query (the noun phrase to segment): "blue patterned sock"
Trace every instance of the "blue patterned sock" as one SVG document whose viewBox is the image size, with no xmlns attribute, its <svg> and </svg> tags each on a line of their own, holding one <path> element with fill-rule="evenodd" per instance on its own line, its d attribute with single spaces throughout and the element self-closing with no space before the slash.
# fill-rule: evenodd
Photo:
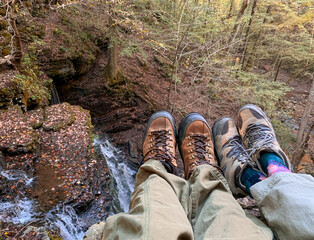
<svg viewBox="0 0 314 240">
<path fill-rule="evenodd" d="M 243 172 L 241 178 L 242 183 L 246 186 L 247 193 L 251 194 L 250 193 L 250 187 L 259 182 L 267 178 L 261 173 L 260 172 L 255 170 L 250 167 L 247 167 Z"/>
<path fill-rule="evenodd" d="M 261 152 L 259 161 L 264 172 L 266 173 L 270 176 L 277 172 L 290 172 L 290 171 L 287 167 L 283 161 L 279 156 L 274 153 L 265 152 Z"/>
</svg>

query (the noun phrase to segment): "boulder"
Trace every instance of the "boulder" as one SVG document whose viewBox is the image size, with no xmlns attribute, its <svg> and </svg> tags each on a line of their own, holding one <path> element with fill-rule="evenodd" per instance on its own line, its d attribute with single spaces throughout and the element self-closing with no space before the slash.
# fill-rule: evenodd
<svg viewBox="0 0 314 240">
<path fill-rule="evenodd" d="M 103 231 L 105 224 L 106 223 L 102 221 L 102 222 L 97 223 L 93 225 L 88 229 L 83 238 L 83 240 L 100 240 L 102 239 Z"/>
<path fill-rule="evenodd" d="M 5 151 L 11 153 L 23 153 L 30 152 L 36 149 L 37 144 L 37 135 L 34 130 L 26 120 L 22 112 L 21 113 L 17 107 L 12 107 L 7 110 L 0 112 L 0 151 Z"/>
<path fill-rule="evenodd" d="M 60 129 L 71 125 L 75 120 L 72 109 L 70 104 L 66 103 L 61 103 L 63 104 L 58 104 L 50 106 L 45 109 L 45 121 L 43 122 L 43 126 L 44 130 L 48 131 L 52 130 L 55 131 L 59 131 Z"/>
<path fill-rule="evenodd" d="M 40 128 L 42 126 L 44 119 L 44 109 L 42 108 L 37 108 L 39 109 L 32 110 L 25 113 L 26 118 L 28 123 L 35 129 Z"/>
</svg>

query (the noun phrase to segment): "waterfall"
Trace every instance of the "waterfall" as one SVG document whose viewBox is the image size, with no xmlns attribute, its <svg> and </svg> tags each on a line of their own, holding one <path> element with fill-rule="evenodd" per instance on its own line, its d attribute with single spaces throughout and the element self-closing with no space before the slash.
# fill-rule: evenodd
<svg viewBox="0 0 314 240">
<path fill-rule="evenodd" d="M 130 196 L 134 189 L 136 171 L 128 164 L 128 161 L 121 151 L 117 149 L 106 139 L 101 141 L 99 140 L 94 140 L 94 144 L 99 146 L 108 166 L 110 174 L 113 180 L 114 180 L 110 189 L 117 192 L 112 194 L 114 199 L 113 202 L 118 202 L 120 207 L 114 207 L 114 212 L 116 213 L 121 211 L 128 212 L 129 208 L 129 204 Z"/>
<path fill-rule="evenodd" d="M 59 232 L 64 240 L 81 240 L 86 230 L 92 224 L 86 217 L 86 213 L 90 218 L 93 213 L 93 209 L 85 210 L 87 211 L 79 214 L 77 214 L 73 206 L 61 204 L 58 205 L 48 212 L 42 212 L 37 206 L 36 200 L 30 199 L 21 194 L 14 199 L 6 200 L 2 199 L 0 202 L 0 220 L 6 222 L 10 222 L 14 224 L 27 224 L 32 221 L 36 221 L 41 224 L 46 228 Z M 111 204 L 113 209 L 111 210 L 115 213 L 122 212 L 122 211 L 127 212 L 129 208 L 129 202 L 130 196 L 134 188 L 136 170 L 131 167 L 127 159 L 121 151 L 113 146 L 107 139 L 101 140 L 94 139 L 94 146 L 99 148 L 106 161 L 112 181 L 108 187 L 112 196 L 113 200 Z M 0 176 L 5 178 L 7 181 L 16 183 L 17 182 L 28 188 L 34 187 L 35 178 L 30 178 L 25 172 L 20 170 L 4 170 L 0 172 Z"/>
<path fill-rule="evenodd" d="M 50 101 L 50 105 L 59 104 L 61 103 L 60 100 L 57 90 L 57 89 L 54 83 L 53 82 L 50 90 L 51 97 Z"/>
</svg>

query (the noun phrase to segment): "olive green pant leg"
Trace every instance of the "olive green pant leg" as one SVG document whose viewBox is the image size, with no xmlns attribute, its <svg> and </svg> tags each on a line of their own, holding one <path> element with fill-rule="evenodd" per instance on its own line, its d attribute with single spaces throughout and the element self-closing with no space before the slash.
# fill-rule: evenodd
<svg viewBox="0 0 314 240">
<path fill-rule="evenodd" d="M 263 223 L 258 219 L 254 217 L 254 221 L 247 217 L 244 211 L 232 195 L 225 179 L 217 169 L 208 165 L 203 165 L 196 168 L 189 179 L 190 187 L 190 207 L 187 213 L 193 228 L 195 239 L 248 239 L 252 240 L 263 239 L 272 239 L 273 237 L 272 231 Z"/>
<path fill-rule="evenodd" d="M 141 167 L 136 177 L 135 189 L 131 196 L 129 213 L 120 213 L 107 218 L 104 230 L 103 239 L 161 239 L 165 240 L 170 239 L 194 239 L 191 224 L 187 218 L 186 213 L 179 199 L 187 199 L 186 195 L 188 190 L 188 183 L 183 179 L 167 172 L 162 164 L 158 161 L 150 160 Z"/>
<path fill-rule="evenodd" d="M 294 239 L 310 240 L 314 239 L 314 179 L 311 175 L 303 174 L 281 172 L 277 172 L 266 179 L 252 186 L 250 190 L 268 224 L 273 230 L 278 238 L 284 240 L 296 240 Z"/>
</svg>

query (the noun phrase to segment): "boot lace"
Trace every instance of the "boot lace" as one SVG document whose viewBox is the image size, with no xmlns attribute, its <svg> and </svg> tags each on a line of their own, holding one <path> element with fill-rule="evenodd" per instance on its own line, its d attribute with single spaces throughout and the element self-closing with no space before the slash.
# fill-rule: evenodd
<svg viewBox="0 0 314 240">
<path fill-rule="evenodd" d="M 269 147 L 270 143 L 271 145 L 275 139 L 275 136 L 271 129 L 267 126 L 262 124 L 251 124 L 247 127 L 243 141 L 249 140 L 248 141 L 248 145 L 250 148 L 246 151 L 250 151 L 250 156 L 260 149 L 266 146 Z"/>
<path fill-rule="evenodd" d="M 231 156 L 231 155 L 235 156 L 235 160 L 236 160 L 242 163 L 250 162 L 254 162 L 253 161 L 251 158 L 251 149 L 245 149 L 243 145 L 241 144 L 241 140 L 239 136 L 234 136 L 226 145 L 226 147 L 232 147 L 231 151 L 227 154 L 227 156 Z"/>
<path fill-rule="evenodd" d="M 213 156 L 212 155 L 206 148 L 210 146 L 210 145 L 208 142 L 208 137 L 201 135 L 191 135 L 190 138 L 194 140 L 192 144 L 194 145 L 194 149 L 192 151 L 196 153 L 197 154 L 192 155 L 192 158 L 196 158 L 195 157 L 199 160 L 195 162 L 201 161 L 201 162 L 213 160 Z"/>
<path fill-rule="evenodd" d="M 197 154 L 192 154 L 191 157 L 192 159 L 197 158 L 197 160 L 193 161 L 189 164 L 188 171 L 191 175 L 192 169 L 196 166 L 201 166 L 199 165 L 207 164 L 212 166 L 219 170 L 219 171 L 223 176 L 223 172 L 220 167 L 214 164 L 214 157 L 212 153 L 212 152 L 207 150 L 207 147 L 210 147 L 209 141 L 209 137 L 207 137 L 203 135 L 194 134 L 187 137 L 194 140 L 190 144 L 190 145 L 194 144 L 194 149 L 191 149 L 190 151 Z"/>
<path fill-rule="evenodd" d="M 171 164 L 174 159 L 175 161 L 174 153 L 166 147 L 171 145 L 167 143 L 168 139 L 169 141 L 173 141 L 172 137 L 170 136 L 172 135 L 171 131 L 163 130 L 159 130 L 157 131 L 153 131 L 148 134 L 152 136 L 153 136 L 150 141 L 151 142 L 150 149 L 146 154 L 145 153 L 144 159 L 148 160 L 152 159 L 156 160 L 165 161 Z M 150 154 L 151 154 L 151 156 L 146 159 L 146 157 Z M 150 153 L 154 153 L 155 154 L 152 154 Z"/>
</svg>

